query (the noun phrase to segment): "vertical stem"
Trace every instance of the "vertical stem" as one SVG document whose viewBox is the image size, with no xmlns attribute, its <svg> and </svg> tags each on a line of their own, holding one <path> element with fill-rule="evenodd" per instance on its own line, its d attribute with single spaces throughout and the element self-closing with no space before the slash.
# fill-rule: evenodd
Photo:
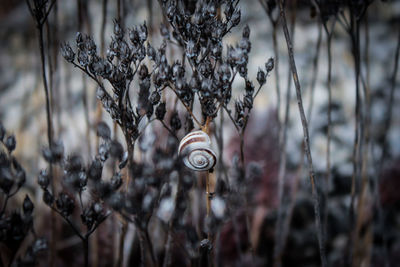
<svg viewBox="0 0 400 267">
<path fill-rule="evenodd" d="M 210 172 L 208 171 L 206 171 L 206 207 L 207 217 L 211 216 L 210 215 L 211 207 L 211 201 L 210 182 Z M 211 118 L 207 116 L 206 121 L 203 130 L 208 136 L 209 133 L 209 125 L 211 121 Z M 211 242 L 211 233 L 209 230 L 208 234 L 208 238 Z"/>
<path fill-rule="evenodd" d="M 281 129 L 279 138 L 280 158 L 279 164 L 278 183 L 278 198 L 279 204 L 278 211 L 278 215 L 275 228 L 274 256 L 274 266 L 279 267 L 281 264 L 281 258 L 283 250 L 282 243 L 282 223 L 284 215 L 283 199 L 284 183 L 284 178 L 286 174 L 286 161 L 287 157 L 286 153 L 287 133 L 289 119 L 290 107 L 290 103 L 291 87 L 289 82 L 286 94 L 285 116 L 284 119 L 283 126 Z"/>
<path fill-rule="evenodd" d="M 354 70 L 355 80 L 356 94 L 355 113 L 356 117 L 355 124 L 355 132 L 353 152 L 353 166 L 352 185 L 351 192 L 350 215 L 350 226 L 349 235 L 350 247 L 349 264 L 352 265 L 354 260 L 355 230 L 354 225 L 355 221 L 355 217 L 354 206 L 356 195 L 358 191 L 358 182 L 360 173 L 360 160 L 361 156 L 362 142 L 361 137 L 363 136 L 362 132 L 363 126 L 363 119 L 361 115 L 361 100 L 359 87 L 360 67 L 360 54 L 359 47 L 360 49 L 359 36 L 359 21 L 354 17 L 356 16 L 351 8 L 350 12 L 351 18 L 351 26 L 350 30 L 352 43 L 352 52 L 354 60 Z"/>
<path fill-rule="evenodd" d="M 172 222 L 170 222 L 168 227 L 167 240 L 165 248 L 165 254 L 163 263 L 163 267 L 167 267 L 170 266 L 171 256 L 171 248 L 173 239 L 172 238 Z"/>
<path fill-rule="evenodd" d="M 282 256 L 284 248 L 283 243 L 284 236 L 283 235 L 283 223 L 285 218 L 284 201 L 284 190 L 286 171 L 286 165 L 287 157 L 286 153 L 287 135 L 289 119 L 290 109 L 291 87 L 292 87 L 291 78 L 291 74 L 289 70 L 287 80 L 287 84 L 285 110 L 283 126 L 280 127 L 279 138 L 279 144 L 280 156 L 278 178 L 278 200 L 279 202 L 277 219 L 275 227 L 274 254 L 273 253 L 275 267 L 280 267 L 282 262 Z M 291 26 L 290 30 L 293 37 L 294 34 L 296 13 L 295 10 L 296 2 L 294 2 L 292 7 Z"/>
<path fill-rule="evenodd" d="M 275 67 L 274 65 L 275 71 L 274 69 L 276 84 L 277 106 L 277 113 L 276 118 L 278 125 L 278 131 L 280 132 L 281 125 L 280 118 L 281 101 L 280 84 L 279 65 L 279 56 L 277 40 L 277 22 L 276 22 L 274 23 L 273 24 L 273 30 L 272 34 L 274 55 L 275 55 L 274 63 Z"/>
<path fill-rule="evenodd" d="M 123 266 L 124 256 L 124 242 L 127 231 L 128 225 L 126 221 L 124 220 L 122 220 L 121 232 L 119 241 L 118 250 L 118 256 L 116 264 L 117 267 L 119 267 Z"/>
<path fill-rule="evenodd" d="M 137 228 L 138 238 L 139 236 L 140 252 L 141 259 L 140 264 L 140 266 L 143 267 L 147 266 L 146 263 L 146 259 L 145 244 L 143 234 L 141 230 Z"/>
<path fill-rule="evenodd" d="M 102 3 L 102 17 L 100 33 L 100 53 L 101 57 L 105 57 L 105 33 L 107 17 L 107 10 L 108 0 L 103 0 Z M 102 104 L 100 100 L 97 100 L 96 111 L 96 122 L 100 122 L 102 117 Z M 99 136 L 96 135 L 96 139 L 95 143 L 96 151 L 98 150 L 99 146 Z"/>
<path fill-rule="evenodd" d="M 245 217 L 245 223 L 247 235 L 247 241 L 249 246 L 249 250 L 254 261 L 254 252 L 251 238 L 250 229 L 250 219 L 248 207 L 247 192 L 246 170 L 244 151 L 244 139 L 245 129 L 243 129 L 240 134 L 240 154 L 241 168 L 242 174 L 244 181 L 244 199 L 245 211 L 244 209 Z"/>
<path fill-rule="evenodd" d="M 154 253 L 154 248 L 152 243 L 151 240 L 148 230 L 147 226 L 146 229 L 144 231 L 146 242 L 147 243 L 150 254 L 152 260 L 153 266 L 158 266 L 158 263 L 157 258 Z"/>
<path fill-rule="evenodd" d="M 368 231 L 364 234 L 361 233 L 361 229 L 364 225 L 367 215 L 363 212 L 365 208 L 364 206 L 365 200 L 367 196 L 368 182 L 369 179 L 368 174 L 368 167 L 370 135 L 370 123 L 371 119 L 370 112 L 370 93 L 369 82 L 363 81 L 363 90 L 365 98 L 365 114 L 363 118 L 365 122 L 365 129 L 362 137 L 364 140 L 365 147 L 362 151 L 361 174 L 361 187 L 357 210 L 357 216 L 355 232 L 355 241 L 354 248 L 358 253 L 357 257 L 354 258 L 353 262 L 353 266 L 359 266 L 363 262 L 366 257 L 369 258 L 369 253 L 371 246 L 371 242 L 366 243 L 364 239 L 369 240 L 368 234 L 370 234 L 371 230 L 370 226 L 368 226 Z M 366 45 L 367 45 L 369 40 L 368 32 L 368 28 L 366 25 Z M 368 60 L 368 45 L 366 47 L 365 56 Z M 367 72 L 369 71 L 369 65 L 366 61 Z M 361 61 L 360 56 L 359 57 L 359 61 Z M 367 73 L 367 78 L 369 76 Z M 366 17 L 366 21 L 368 20 Z"/>
<path fill-rule="evenodd" d="M 283 29 L 287 45 L 290 62 L 290 65 L 296 89 L 296 94 L 298 102 L 299 111 L 301 119 L 303 129 L 305 152 L 307 157 L 310 179 L 312 193 L 314 205 L 315 219 L 316 226 L 317 230 L 317 236 L 319 244 L 320 255 L 321 259 L 321 264 L 323 267 L 327 266 L 327 262 L 325 252 L 325 246 L 323 242 L 323 234 L 320 215 L 320 204 L 319 204 L 317 188 L 311 154 L 310 150 L 309 137 L 307 122 L 302 101 L 301 89 L 299 81 L 295 62 L 293 53 L 293 49 L 287 25 L 285 13 L 283 6 L 283 0 L 279 0 L 279 6 Z"/>
<path fill-rule="evenodd" d="M 87 86 L 87 82 L 85 73 L 82 73 L 82 86 L 83 84 L 82 93 L 82 101 L 83 105 L 85 122 L 86 126 L 86 139 L 87 147 L 89 155 L 91 154 L 90 135 L 90 129 L 89 112 Z M 85 22 L 89 29 L 89 25 L 89 24 L 87 16 L 86 4 L 81 0 L 77 0 L 78 20 L 78 31 L 82 31 Z M 90 29 L 87 30 L 89 30 L 90 33 Z"/>
<path fill-rule="evenodd" d="M 206 203 L 207 217 L 209 217 L 210 216 L 211 206 L 210 187 L 210 173 L 208 170 L 206 173 Z M 211 236 L 209 231 L 208 236 L 209 240 Z"/>
<path fill-rule="evenodd" d="M 107 10 L 108 0 L 103 0 L 102 3 L 102 17 L 100 33 L 100 43 L 101 41 L 100 50 L 100 54 L 103 58 L 105 54 L 105 33 L 107 17 Z"/>
<path fill-rule="evenodd" d="M 149 30 L 149 37 L 152 38 L 153 34 L 153 1 L 151 0 L 147 0 L 148 17 L 149 21 L 147 26 Z"/>
<path fill-rule="evenodd" d="M 43 26 L 39 26 L 39 43 L 42 66 L 42 77 L 44 86 L 46 102 L 47 127 L 47 134 L 49 146 L 51 149 L 52 145 L 52 128 L 51 109 L 50 96 L 50 92 L 47 81 L 46 69 L 45 65 L 45 61 L 43 33 Z"/>
<path fill-rule="evenodd" d="M 44 86 L 46 102 L 47 127 L 47 133 L 48 143 L 51 150 L 53 143 L 52 138 L 52 121 L 51 112 L 50 95 L 47 80 L 45 62 L 44 45 L 43 28 L 43 24 L 38 24 L 39 40 L 39 44 L 41 60 L 42 70 L 42 77 Z M 56 250 L 56 233 L 57 233 L 56 229 L 57 217 L 54 211 L 51 209 L 51 239 L 50 241 L 51 245 L 50 266 L 54 266 L 57 251 Z M 55 191 L 55 186 L 53 178 L 51 181 L 51 187 L 54 194 Z M 51 163 L 49 163 L 49 171 L 54 178 L 53 173 L 53 168 Z"/>
</svg>

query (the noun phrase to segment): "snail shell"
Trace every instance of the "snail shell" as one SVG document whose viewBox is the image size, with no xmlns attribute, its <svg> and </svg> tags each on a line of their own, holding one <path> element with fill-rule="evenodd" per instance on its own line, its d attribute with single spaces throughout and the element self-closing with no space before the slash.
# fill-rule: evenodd
<svg viewBox="0 0 400 267">
<path fill-rule="evenodd" d="M 214 167 L 216 163 L 216 156 L 215 152 L 211 148 L 211 141 L 209 136 L 203 131 L 199 130 L 200 131 L 195 131 L 188 134 L 182 139 L 179 145 L 178 152 L 179 155 L 183 155 L 183 160 L 185 165 L 189 168 L 196 171 L 203 171 L 208 170 Z"/>
</svg>

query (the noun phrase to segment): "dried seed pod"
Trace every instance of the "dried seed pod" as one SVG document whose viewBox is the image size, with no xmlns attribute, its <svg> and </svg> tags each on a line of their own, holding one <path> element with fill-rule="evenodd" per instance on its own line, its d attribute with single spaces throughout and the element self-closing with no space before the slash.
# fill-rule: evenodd
<svg viewBox="0 0 400 267">
<path fill-rule="evenodd" d="M 196 171 L 203 171 L 208 170 L 214 167 L 216 163 L 217 158 L 215 152 L 212 150 L 210 137 L 203 131 L 199 130 L 200 131 L 195 131 L 188 134 L 181 140 L 178 150 L 179 155 L 183 155 L 183 160 L 185 165 L 189 168 Z"/>
</svg>

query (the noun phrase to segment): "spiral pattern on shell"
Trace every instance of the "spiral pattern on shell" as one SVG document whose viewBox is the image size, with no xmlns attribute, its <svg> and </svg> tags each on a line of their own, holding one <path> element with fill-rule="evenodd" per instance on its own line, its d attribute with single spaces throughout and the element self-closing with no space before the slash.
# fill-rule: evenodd
<svg viewBox="0 0 400 267">
<path fill-rule="evenodd" d="M 183 160 L 185 165 L 189 168 L 193 170 L 199 171 L 203 171 L 208 170 L 214 167 L 216 163 L 216 156 L 215 152 L 211 148 L 211 141 L 209 136 L 203 131 L 199 130 L 200 131 L 195 131 L 188 134 L 182 139 L 179 145 L 178 152 L 179 155 L 183 155 Z"/>
</svg>

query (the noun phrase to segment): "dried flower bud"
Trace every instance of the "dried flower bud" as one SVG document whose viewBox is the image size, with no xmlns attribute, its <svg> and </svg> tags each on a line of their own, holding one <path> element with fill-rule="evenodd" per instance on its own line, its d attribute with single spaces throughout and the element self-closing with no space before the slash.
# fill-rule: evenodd
<svg viewBox="0 0 400 267">
<path fill-rule="evenodd" d="M 5 142 L 5 145 L 9 152 L 11 153 L 16 147 L 16 140 L 14 135 L 9 135 L 11 136 L 8 136 Z"/>
<path fill-rule="evenodd" d="M 81 66 L 86 67 L 89 63 L 89 57 L 86 51 L 79 50 L 78 53 L 78 61 Z"/>
<path fill-rule="evenodd" d="M 155 113 L 157 119 L 159 120 L 163 120 L 166 113 L 166 104 L 163 102 L 161 102 L 157 107 Z"/>
<path fill-rule="evenodd" d="M 246 25 L 243 30 L 242 36 L 244 37 L 242 38 L 248 39 L 250 35 L 250 29 L 248 25 Z"/>
<path fill-rule="evenodd" d="M 119 23 L 118 20 L 114 20 L 114 30 L 113 28 L 115 38 L 118 40 L 122 40 L 124 35 L 124 32 Z"/>
<path fill-rule="evenodd" d="M 254 86 L 252 82 L 248 80 L 246 80 L 245 85 L 246 96 L 247 95 L 252 95 L 254 92 Z"/>
<path fill-rule="evenodd" d="M 0 187 L 2 191 L 6 194 L 8 194 L 14 184 L 12 174 L 9 168 L 3 167 L 4 168 L 0 168 Z"/>
<path fill-rule="evenodd" d="M 248 108 L 249 109 L 251 109 L 253 106 L 253 98 L 251 94 L 247 95 L 244 98 L 244 106 Z"/>
<path fill-rule="evenodd" d="M 241 11 L 238 9 L 236 9 L 232 15 L 231 20 L 232 25 L 233 27 L 238 25 L 240 23 L 241 15 Z"/>
<path fill-rule="evenodd" d="M 101 162 L 102 160 L 103 162 L 107 160 L 109 155 L 109 150 L 110 148 L 108 144 L 101 144 L 99 147 L 99 151 L 98 151 Z"/>
<path fill-rule="evenodd" d="M 120 168 L 118 169 L 123 169 L 126 165 L 128 162 L 128 155 L 129 155 L 127 151 L 125 151 L 120 162 L 118 167 Z"/>
<path fill-rule="evenodd" d="M 110 196 L 108 200 L 108 204 L 115 210 L 118 211 L 122 209 L 124 205 L 123 206 L 124 200 L 124 196 L 123 194 L 119 192 L 115 192 Z"/>
<path fill-rule="evenodd" d="M 46 239 L 42 238 L 35 240 L 33 245 L 32 246 L 32 253 L 35 254 L 39 253 L 40 252 L 48 249 L 48 245 Z"/>
<path fill-rule="evenodd" d="M 109 152 L 111 156 L 112 157 L 117 159 L 120 160 L 122 159 L 122 157 L 124 150 L 122 145 L 117 140 L 113 140 L 110 145 L 110 150 Z"/>
<path fill-rule="evenodd" d="M 62 55 L 67 61 L 72 63 L 75 59 L 75 54 L 71 47 L 68 43 L 65 43 L 61 45 L 61 53 Z"/>
<path fill-rule="evenodd" d="M 149 59 L 154 61 L 156 58 L 156 51 L 148 42 L 146 51 L 148 58 L 149 56 Z"/>
<path fill-rule="evenodd" d="M 88 178 L 93 180 L 94 181 L 98 181 L 101 179 L 102 175 L 103 165 L 101 161 L 97 158 L 93 160 L 87 172 L 87 174 Z"/>
<path fill-rule="evenodd" d="M 6 131 L 2 123 L 0 121 L 0 142 L 4 142 L 3 141 Z"/>
<path fill-rule="evenodd" d="M 23 211 L 25 215 L 31 215 L 34 208 L 34 205 L 30 199 L 28 195 L 26 195 L 26 196 L 23 203 Z"/>
<path fill-rule="evenodd" d="M 71 155 L 73 156 L 69 156 L 66 162 L 65 169 L 68 172 L 79 172 L 83 169 L 83 165 L 82 161 L 83 161 L 82 157 L 79 155 Z"/>
<path fill-rule="evenodd" d="M 170 120 L 170 124 L 173 130 L 176 131 L 180 129 L 182 125 L 178 114 L 176 111 L 175 113 L 173 113 Z"/>
<path fill-rule="evenodd" d="M 187 58 L 191 59 L 195 59 L 198 55 L 197 47 L 194 41 L 193 40 L 189 40 L 186 45 L 186 54 Z"/>
<path fill-rule="evenodd" d="M 76 44 L 79 50 L 80 49 L 84 49 L 84 42 L 82 34 L 79 32 L 77 32 L 76 37 Z"/>
<path fill-rule="evenodd" d="M 101 137 L 106 140 L 109 140 L 111 136 L 111 131 L 107 124 L 104 122 L 102 121 L 97 124 L 97 134 L 100 138 Z"/>
<path fill-rule="evenodd" d="M 203 239 L 200 243 L 200 248 L 206 250 L 206 251 L 210 251 L 212 250 L 213 246 L 210 240 L 208 239 Z"/>
<path fill-rule="evenodd" d="M 48 186 L 50 182 L 49 175 L 47 171 L 48 170 L 41 170 L 38 176 L 38 183 L 42 189 L 46 189 Z"/>
<path fill-rule="evenodd" d="M 51 206 L 52 206 L 53 202 L 54 202 L 54 198 L 52 194 L 47 190 L 45 190 L 43 196 L 43 201 L 46 205 Z"/>
<path fill-rule="evenodd" d="M 142 44 L 146 41 L 148 33 L 146 24 L 144 21 L 143 25 L 140 25 L 138 30 L 138 34 L 141 45 Z"/>
<path fill-rule="evenodd" d="M 157 91 L 153 91 L 150 96 L 149 99 L 150 103 L 153 105 L 154 105 L 158 104 L 161 98 L 161 96 L 160 92 L 156 90 Z"/>
<path fill-rule="evenodd" d="M 266 64 L 265 62 L 265 66 L 267 73 L 271 72 L 274 67 L 274 59 L 272 58 L 270 58 Z"/>
<path fill-rule="evenodd" d="M 257 80 L 260 86 L 264 85 L 266 81 L 266 76 L 263 70 L 260 69 L 262 68 L 259 68 L 257 74 Z"/>
<path fill-rule="evenodd" d="M 170 38 L 170 34 L 168 29 L 165 24 L 161 23 L 160 26 L 160 31 L 161 35 L 163 38 L 164 39 L 169 40 Z"/>
<path fill-rule="evenodd" d="M 146 65 L 142 64 L 141 65 L 139 69 L 139 79 L 143 80 L 144 79 L 148 76 L 148 67 L 147 69 Z"/>
<path fill-rule="evenodd" d="M 88 54 L 92 56 L 96 54 L 96 51 L 97 47 L 93 39 L 90 36 L 86 38 L 85 45 L 86 49 L 88 52 Z"/>
<path fill-rule="evenodd" d="M 74 210 L 75 206 L 74 200 L 67 194 L 65 193 L 60 193 L 58 198 L 56 201 L 57 208 L 58 208 L 64 217 L 67 217 L 71 215 Z"/>
<path fill-rule="evenodd" d="M 114 174 L 110 181 L 111 189 L 115 191 L 119 189 L 119 188 L 122 184 L 122 178 L 121 173 L 118 173 Z"/>
</svg>

